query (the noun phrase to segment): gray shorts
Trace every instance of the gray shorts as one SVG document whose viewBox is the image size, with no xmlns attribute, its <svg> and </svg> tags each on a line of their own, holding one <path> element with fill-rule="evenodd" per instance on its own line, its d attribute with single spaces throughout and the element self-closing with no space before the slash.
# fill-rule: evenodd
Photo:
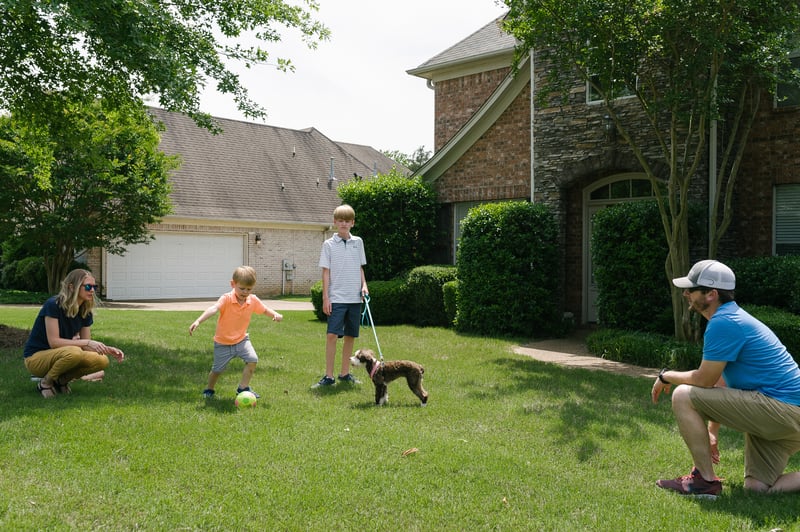
<svg viewBox="0 0 800 532">
<path fill-rule="evenodd" d="M 222 373 L 233 358 L 240 358 L 246 363 L 258 363 L 258 357 L 251 343 L 248 334 L 244 339 L 237 344 L 227 345 L 214 342 L 214 358 L 211 372 Z"/>
<path fill-rule="evenodd" d="M 715 421 L 745 434 L 745 476 L 754 478 L 770 486 L 783 474 L 790 457 L 800 450 L 800 407 L 776 400 L 755 391 L 739 390 L 725 387 L 705 388 L 692 386 L 690 392 L 690 399 L 695 409 L 708 420 Z"/>
</svg>

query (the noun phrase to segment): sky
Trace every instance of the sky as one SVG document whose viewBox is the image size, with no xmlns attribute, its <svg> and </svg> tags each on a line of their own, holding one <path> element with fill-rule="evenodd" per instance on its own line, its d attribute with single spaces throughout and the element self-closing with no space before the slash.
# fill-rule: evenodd
<svg viewBox="0 0 800 532">
<path fill-rule="evenodd" d="M 330 40 L 320 43 L 316 50 L 309 50 L 296 32 L 286 31 L 280 43 L 265 46 L 272 56 L 290 58 L 296 71 L 284 73 L 267 64 L 248 69 L 232 63 L 227 66 L 239 74 L 252 99 L 267 110 L 266 124 L 293 129 L 315 128 L 334 141 L 367 145 L 383 151 L 398 151 L 410 155 L 421 146 L 433 152 L 434 122 L 434 94 L 423 79 L 406 73 L 475 32 L 507 10 L 492 0 L 319 0 L 320 9 L 314 16 L 331 30 Z M 245 120 L 230 96 L 216 93 L 211 82 L 201 98 L 201 109 L 217 117 Z"/>
</svg>

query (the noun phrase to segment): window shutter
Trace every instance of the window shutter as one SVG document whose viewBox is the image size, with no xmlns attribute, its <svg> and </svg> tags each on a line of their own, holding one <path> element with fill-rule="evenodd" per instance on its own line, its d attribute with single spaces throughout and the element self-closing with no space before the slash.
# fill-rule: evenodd
<svg viewBox="0 0 800 532">
<path fill-rule="evenodd" d="M 800 183 L 775 186 L 775 250 L 777 255 L 800 255 Z"/>
</svg>

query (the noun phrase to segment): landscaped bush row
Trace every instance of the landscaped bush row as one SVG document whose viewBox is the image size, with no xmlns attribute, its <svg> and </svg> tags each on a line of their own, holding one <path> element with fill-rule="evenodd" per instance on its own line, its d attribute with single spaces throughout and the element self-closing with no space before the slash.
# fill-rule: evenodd
<svg viewBox="0 0 800 532">
<path fill-rule="evenodd" d="M 736 287 L 736 300 L 743 305 L 755 305 L 776 307 L 787 310 L 796 314 L 800 313 L 800 256 L 771 256 L 767 257 L 738 258 L 722 261 L 732 268 L 737 278 Z"/>
<path fill-rule="evenodd" d="M 445 311 L 443 285 L 454 280 L 456 276 L 455 266 L 418 266 L 406 274 L 389 281 L 369 281 L 369 310 L 376 325 L 411 324 L 421 326 L 438 326 L 447 327 L 452 325 L 452 319 Z M 319 320 L 325 321 L 327 317 L 322 311 L 322 283 L 319 281 L 311 287 L 311 296 L 315 314 Z"/>
<path fill-rule="evenodd" d="M 593 354 L 607 359 L 646 367 L 657 368 L 667 367 L 679 370 L 697 369 L 702 359 L 702 345 L 677 341 L 671 336 L 659 334 L 613 329 L 602 329 L 590 334 L 586 341 L 589 351 Z M 746 310 L 770 328 L 787 348 L 797 362 L 800 363 L 800 316 L 773 307 L 759 306 L 747 306 Z"/>
</svg>

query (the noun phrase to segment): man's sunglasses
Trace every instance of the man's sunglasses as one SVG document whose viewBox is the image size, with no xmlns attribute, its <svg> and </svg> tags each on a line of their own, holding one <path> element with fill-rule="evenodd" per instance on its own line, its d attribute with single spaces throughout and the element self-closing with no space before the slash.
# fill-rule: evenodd
<svg viewBox="0 0 800 532">
<path fill-rule="evenodd" d="M 98 289 L 98 285 L 96 284 L 85 284 L 81 286 L 88 292 L 89 291 L 97 291 Z"/>
</svg>

